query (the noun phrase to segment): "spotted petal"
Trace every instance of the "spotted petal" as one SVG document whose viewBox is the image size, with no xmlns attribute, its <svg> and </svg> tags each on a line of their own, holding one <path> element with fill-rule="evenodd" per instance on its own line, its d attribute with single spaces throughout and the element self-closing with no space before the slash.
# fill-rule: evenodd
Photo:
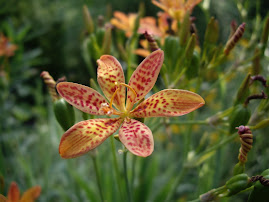
<svg viewBox="0 0 269 202">
<path fill-rule="evenodd" d="M 59 152 L 62 158 L 74 158 L 82 155 L 95 148 L 108 138 L 111 135 L 118 130 L 123 119 L 117 118 L 109 118 L 107 119 L 92 119 L 80 122 L 76 124 L 66 131 L 62 137 L 59 147 Z"/>
<path fill-rule="evenodd" d="M 184 90 L 171 89 L 167 89 L 159 92 L 151 96 L 138 105 L 130 114 L 130 116 L 139 117 L 163 117 L 180 116 L 191 112 L 205 104 L 205 102 L 201 96 L 192 92 Z"/>
<path fill-rule="evenodd" d="M 86 113 L 92 114 L 95 115 L 101 115 L 104 113 L 98 109 L 102 108 L 101 107 L 102 102 L 103 103 L 107 103 L 106 99 L 99 93 L 93 89 L 86 86 L 74 83 L 68 82 L 61 82 L 57 84 L 57 90 L 60 95 L 69 103 L 78 109 Z"/>
<path fill-rule="evenodd" d="M 146 157 L 150 155 L 153 152 L 154 148 L 154 143 L 152 133 L 150 129 L 144 124 L 136 120 L 132 119 L 125 119 L 125 120 L 122 126 L 119 131 L 119 137 L 121 141 L 130 152 L 134 154 L 142 157 Z"/>
<path fill-rule="evenodd" d="M 117 87 L 116 88 L 115 82 L 120 83 L 125 83 L 125 80 L 123 71 L 121 66 L 117 59 L 112 56 L 108 55 L 103 55 L 98 61 L 97 59 L 98 67 L 97 73 L 98 75 L 98 82 L 105 96 L 110 100 L 112 97 Z M 125 98 L 125 87 L 121 86 L 119 87 L 122 88 L 118 91 L 118 95 L 114 97 L 113 103 L 115 107 L 116 107 L 122 111 L 124 110 Z"/>
<path fill-rule="evenodd" d="M 131 86 L 136 92 L 137 96 L 135 99 L 135 96 L 133 92 L 129 89 L 128 88 L 127 95 L 127 101 L 126 105 L 127 111 L 131 109 L 134 103 L 135 103 L 145 97 L 148 92 L 152 89 L 156 81 L 162 65 L 163 64 L 164 54 L 162 50 L 156 50 L 143 60 L 134 72 L 131 77 L 129 82 L 129 86 Z"/>
</svg>

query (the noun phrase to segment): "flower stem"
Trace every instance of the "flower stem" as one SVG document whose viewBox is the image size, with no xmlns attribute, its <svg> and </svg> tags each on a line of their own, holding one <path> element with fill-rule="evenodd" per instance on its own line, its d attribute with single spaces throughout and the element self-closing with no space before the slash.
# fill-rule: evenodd
<svg viewBox="0 0 269 202">
<path fill-rule="evenodd" d="M 128 202 L 132 202 L 132 200 L 130 188 L 128 179 L 127 170 L 127 151 L 124 151 L 123 156 L 123 161 L 124 171 L 124 175 L 126 187 L 127 194 L 128 200 Z"/>
<path fill-rule="evenodd" d="M 116 177 L 117 183 L 119 194 L 121 199 L 123 199 L 122 194 L 121 181 L 119 169 L 117 160 L 116 153 L 115 145 L 113 136 L 110 137 L 110 138 L 112 153 L 113 157 L 113 161 L 114 169 Z"/>
<path fill-rule="evenodd" d="M 91 155 L 93 161 L 96 177 L 97 183 L 100 196 L 102 202 L 104 202 L 103 192 L 101 186 L 101 180 L 99 171 L 98 166 L 97 160 L 95 156 Z"/>
</svg>

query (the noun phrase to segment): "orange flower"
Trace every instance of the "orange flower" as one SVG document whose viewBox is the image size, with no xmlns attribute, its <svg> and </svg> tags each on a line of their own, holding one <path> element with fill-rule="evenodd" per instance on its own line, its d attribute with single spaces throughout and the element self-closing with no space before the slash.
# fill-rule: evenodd
<svg viewBox="0 0 269 202">
<path fill-rule="evenodd" d="M 111 19 L 110 23 L 119 29 L 125 31 L 126 37 L 131 37 L 131 36 L 133 33 L 135 25 L 136 17 L 137 19 L 137 14 L 131 13 L 127 15 L 122 12 L 118 11 L 115 11 L 114 14 L 114 18 Z M 140 19 L 139 24 L 138 33 L 139 33 L 143 34 L 145 31 L 156 36 L 161 36 L 161 32 L 157 26 L 156 25 L 156 19 L 152 17 L 145 17 Z"/>
<path fill-rule="evenodd" d="M 160 8 L 169 14 L 170 16 L 178 21 L 182 21 L 187 11 L 189 11 L 191 12 L 194 7 L 202 1 L 203 0 L 152 0 L 152 3 Z"/>
<path fill-rule="evenodd" d="M 35 186 L 29 189 L 25 192 L 24 192 L 22 196 L 20 198 L 20 191 L 16 182 L 12 182 L 9 189 L 7 198 L 1 194 L 0 195 L 0 202 L 34 202 L 39 196 L 41 191 L 41 187 L 39 186 Z"/>
<path fill-rule="evenodd" d="M 95 115 L 115 115 L 119 117 L 109 118 L 92 119 L 79 122 L 66 131 L 61 139 L 59 150 L 61 157 L 66 158 L 72 158 L 80 156 L 95 148 L 105 141 L 105 140 L 119 129 L 119 139 L 130 152 L 138 156 L 147 157 L 154 151 L 154 143 L 151 130 L 143 123 L 133 118 L 156 117 L 165 117 L 180 116 L 188 113 L 204 105 L 204 101 L 202 97 L 190 91 L 174 89 L 166 89 L 154 94 L 140 103 L 133 109 L 134 104 L 137 103 L 147 95 L 154 86 L 163 63 L 164 55 L 163 51 L 159 49 L 153 52 L 146 58 L 142 62 L 133 73 L 128 84 L 125 84 L 124 72 L 118 60 L 112 56 L 108 55 L 104 55 L 97 61 L 98 65 L 98 82 L 104 94 L 110 103 L 99 93 L 93 89 L 82 85 L 69 82 L 59 82 L 56 87 L 59 93 L 66 101 L 83 112 Z M 127 97 L 125 87 L 127 87 Z"/>
<path fill-rule="evenodd" d="M 13 44 L 10 43 L 8 39 L 9 38 L 7 38 L 2 34 L 0 34 L 0 56 L 3 56 L 10 57 L 14 55 L 14 52 L 17 48 L 17 46 Z"/>
</svg>

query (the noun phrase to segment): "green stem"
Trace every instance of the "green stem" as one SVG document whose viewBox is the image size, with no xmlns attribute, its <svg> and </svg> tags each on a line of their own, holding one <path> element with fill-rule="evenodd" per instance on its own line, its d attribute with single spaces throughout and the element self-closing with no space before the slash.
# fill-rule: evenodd
<svg viewBox="0 0 269 202">
<path fill-rule="evenodd" d="M 99 172 L 97 160 L 95 156 L 91 155 L 93 161 L 96 177 L 97 183 L 100 196 L 102 202 L 104 202 L 103 191 L 102 192 L 101 181 L 100 174 Z"/>
<path fill-rule="evenodd" d="M 131 190 L 134 190 L 134 186 L 135 174 L 135 168 L 137 157 L 136 155 L 133 155 L 132 162 L 132 171 L 131 186 Z"/>
<path fill-rule="evenodd" d="M 175 79 L 173 83 L 167 88 L 171 89 L 169 88 L 174 88 L 177 84 L 178 82 L 182 77 L 185 72 L 186 72 L 187 68 L 185 67 L 178 75 Z"/>
<path fill-rule="evenodd" d="M 130 188 L 128 179 L 127 170 L 127 151 L 124 151 L 123 156 L 123 160 L 124 172 L 124 176 L 126 187 L 127 194 L 128 198 L 128 202 L 132 202 L 132 200 Z"/>
<path fill-rule="evenodd" d="M 192 130 L 192 125 L 188 125 L 188 127 L 186 133 L 184 135 L 184 161 L 186 160 L 189 152 L 191 148 L 191 144 Z M 194 117 L 194 112 L 190 114 L 189 117 L 189 121 L 193 121 Z"/>
<path fill-rule="evenodd" d="M 110 139 L 112 152 L 113 160 L 113 164 L 116 177 L 118 189 L 120 196 L 121 199 L 123 199 L 121 184 L 121 180 L 118 164 L 116 154 L 116 150 L 113 136 L 111 136 Z"/>
<path fill-rule="evenodd" d="M 193 120 L 183 121 L 175 120 L 171 120 L 166 124 L 170 124 L 185 125 L 205 125 L 209 124 L 207 120 Z"/>
</svg>

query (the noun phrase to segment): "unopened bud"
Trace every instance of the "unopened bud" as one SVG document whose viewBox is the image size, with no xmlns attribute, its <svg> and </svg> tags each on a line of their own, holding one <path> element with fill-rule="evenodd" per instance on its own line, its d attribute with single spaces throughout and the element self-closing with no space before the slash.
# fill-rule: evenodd
<svg viewBox="0 0 269 202">
<path fill-rule="evenodd" d="M 108 25 L 105 26 L 105 31 L 102 47 L 102 53 L 105 54 L 110 54 L 111 42 L 112 41 L 111 36 L 112 38 L 111 34 L 112 26 L 108 24 Z"/>
<path fill-rule="evenodd" d="M 53 79 L 49 73 L 50 72 L 44 71 L 39 75 L 43 78 L 45 84 L 47 85 L 49 92 L 50 95 L 53 100 L 53 102 L 54 102 L 59 99 L 60 99 L 60 97 L 57 93 L 55 88 L 56 84 L 55 80 Z"/>
<path fill-rule="evenodd" d="M 152 35 L 148 34 L 147 30 L 144 34 L 144 35 L 147 40 L 149 44 L 150 49 L 152 52 L 159 49 L 158 45 L 156 41 L 153 37 Z"/>
<path fill-rule="evenodd" d="M 261 51 L 263 55 L 264 53 L 264 51 L 266 47 L 268 41 L 269 29 L 269 16 L 267 16 L 267 17 L 264 24 L 263 29 L 261 40 L 262 49 Z"/>
<path fill-rule="evenodd" d="M 185 46 L 187 44 L 189 36 L 190 36 L 190 27 L 191 23 L 190 20 L 190 16 L 189 12 L 187 12 L 184 17 L 182 24 L 181 24 L 179 36 L 180 37 L 179 41 L 180 39 L 180 44 L 181 46 Z"/>
<path fill-rule="evenodd" d="M 89 33 L 90 34 L 94 32 L 94 24 L 90 13 L 86 5 L 83 5 L 83 14 L 84 20 L 87 30 Z"/>
<path fill-rule="evenodd" d="M 260 57 L 260 49 L 256 47 L 254 52 L 254 56 L 252 62 L 252 75 L 256 75 L 260 74 L 261 70 Z"/>
<path fill-rule="evenodd" d="M 249 94 L 250 78 L 251 78 L 250 76 L 252 75 L 248 74 L 243 81 L 240 86 L 236 96 L 235 105 L 240 104 L 238 103 L 243 103 Z"/>
<path fill-rule="evenodd" d="M 185 51 L 185 54 L 186 60 L 191 60 L 192 58 L 196 43 L 196 38 L 195 34 L 192 34 L 189 40 L 188 41 Z"/>
<path fill-rule="evenodd" d="M 205 34 L 205 42 L 214 44 L 215 43 L 217 42 L 219 35 L 219 25 L 217 20 L 213 17 L 212 16 L 207 26 Z"/>
<path fill-rule="evenodd" d="M 228 41 L 226 44 L 226 45 L 224 49 L 224 53 L 227 57 L 228 56 L 230 52 L 234 47 L 239 40 L 241 39 L 244 33 L 245 29 L 245 23 L 242 23 L 238 28 L 234 34 Z"/>
</svg>

